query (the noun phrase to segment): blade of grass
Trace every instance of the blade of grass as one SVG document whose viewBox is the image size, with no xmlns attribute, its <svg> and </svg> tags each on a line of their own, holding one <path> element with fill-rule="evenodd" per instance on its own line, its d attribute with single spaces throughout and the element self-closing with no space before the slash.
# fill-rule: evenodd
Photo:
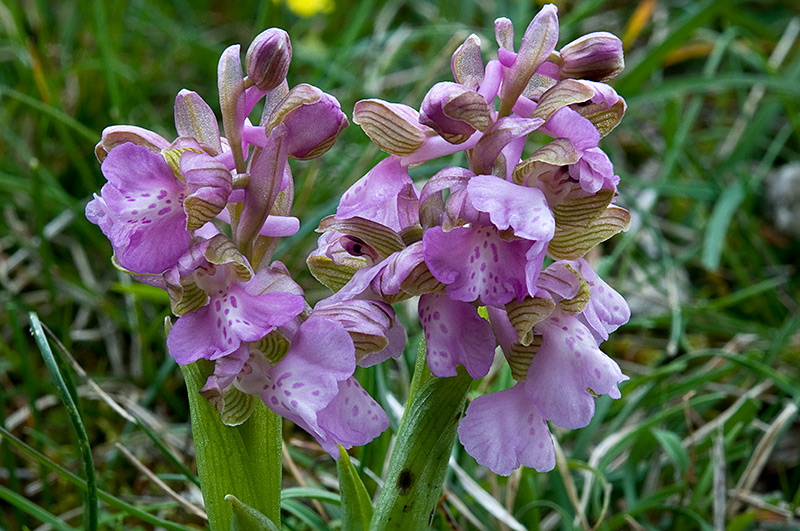
<svg viewBox="0 0 800 531">
<path fill-rule="evenodd" d="M 49 512 L 17 493 L 1 485 L 0 486 L 0 499 L 4 500 L 12 506 L 23 511 L 37 519 L 43 523 L 48 524 L 58 531 L 76 531 L 74 528 L 64 523 L 61 519 Z"/>
<path fill-rule="evenodd" d="M 159 488 L 169 497 L 173 499 L 188 511 L 207 521 L 208 517 L 204 511 L 181 496 L 137 459 L 132 452 L 118 442 L 114 445 L 126 458 L 132 464 L 155 485 Z"/>
<path fill-rule="evenodd" d="M 114 54 L 109 37 L 110 37 L 107 25 L 106 3 L 99 0 L 93 0 L 92 5 L 96 28 L 96 36 L 99 40 L 98 44 L 100 49 L 103 67 L 102 69 L 105 74 L 111 100 L 111 106 L 109 110 L 111 117 L 115 120 L 120 119 L 122 98 L 117 77 L 116 66 L 119 62 L 115 60 Z"/>
<path fill-rule="evenodd" d="M 5 96 L 17 100 L 22 103 L 47 116 L 49 116 L 62 123 L 93 144 L 97 142 L 100 137 L 98 133 L 87 127 L 58 108 L 43 102 L 12 88 L 5 86 L 0 86 L 0 96 Z"/>
<path fill-rule="evenodd" d="M 87 482 L 82 478 L 58 465 L 8 431 L 0 425 L 0 434 L 24 455 L 55 473 L 62 478 L 84 491 L 88 490 Z M 190 527 L 164 520 L 118 498 L 102 489 L 98 489 L 97 494 L 99 499 L 111 506 L 124 511 L 130 516 L 138 518 L 147 523 L 164 528 L 169 531 L 196 531 L 195 527 Z"/>
<path fill-rule="evenodd" d="M 629 107 L 636 107 L 648 102 L 659 102 L 671 97 L 692 94 L 712 94 L 739 88 L 750 88 L 761 85 L 778 93 L 796 97 L 800 94 L 800 87 L 795 80 L 788 80 L 783 77 L 770 77 L 763 74 L 735 73 L 720 73 L 709 79 L 702 75 L 698 76 L 689 75 L 665 82 L 646 91 L 633 93 L 629 96 L 617 88 L 620 93 L 625 95 Z"/>
<path fill-rule="evenodd" d="M 281 504 L 286 500 L 292 499 L 303 498 L 322 501 L 338 505 L 342 502 L 339 494 L 333 493 L 322 489 L 310 487 L 293 487 L 282 489 L 281 494 Z"/>
<path fill-rule="evenodd" d="M 704 267 L 711 271 L 716 271 L 719 266 L 724 246 L 726 242 L 726 236 L 733 217 L 746 197 L 742 184 L 737 183 L 725 189 L 714 206 L 709 222 L 706 229 L 701 261 Z"/>
<path fill-rule="evenodd" d="M 322 518 L 311 509 L 305 505 L 292 499 L 281 501 L 281 509 L 291 514 L 314 530 L 329 530 L 330 528 Z"/>
<path fill-rule="evenodd" d="M 50 347 L 38 316 L 35 312 L 29 312 L 29 319 L 34 338 L 48 369 L 55 382 L 67 410 L 78 440 L 78 445 L 83 463 L 86 479 L 86 510 L 84 518 L 84 528 L 90 531 L 96 531 L 98 523 L 97 489 L 94 464 L 89 440 L 75 397 L 76 393 L 70 387 L 61 372 L 53 352 Z"/>
<path fill-rule="evenodd" d="M 137 426 L 142 429 L 145 433 L 168 460 L 191 481 L 199 488 L 201 487 L 199 480 L 167 447 L 149 427 L 138 416 L 122 407 L 93 380 L 78 363 L 60 340 L 46 325 L 41 325 L 45 331 L 56 344 L 62 355 L 80 377 L 100 398 L 104 402 L 128 422 Z"/>
</svg>

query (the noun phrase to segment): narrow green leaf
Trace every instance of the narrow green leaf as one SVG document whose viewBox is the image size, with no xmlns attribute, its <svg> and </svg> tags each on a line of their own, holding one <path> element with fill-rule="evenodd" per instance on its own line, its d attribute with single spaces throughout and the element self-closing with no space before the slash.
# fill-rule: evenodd
<svg viewBox="0 0 800 531">
<path fill-rule="evenodd" d="M 330 528 L 322 518 L 309 507 L 293 499 L 287 499 L 282 502 L 282 508 L 286 511 L 291 514 L 314 530 L 329 530 Z"/>
<path fill-rule="evenodd" d="M 281 491 L 281 502 L 292 499 L 303 498 L 323 501 L 337 505 L 339 505 L 341 501 L 339 494 L 318 488 L 310 487 L 289 487 L 291 488 L 286 488 Z"/>
<path fill-rule="evenodd" d="M 341 496 L 342 518 L 342 529 L 357 531 L 368 531 L 373 512 L 372 504 L 366 488 L 352 463 L 346 450 L 340 444 L 339 448 L 340 456 L 337 462 L 337 469 Z"/>
<path fill-rule="evenodd" d="M 255 509 L 237 499 L 235 496 L 229 494 L 224 498 L 231 503 L 232 513 L 231 524 L 230 531 L 280 531 L 278 527 L 268 518 Z"/>
<path fill-rule="evenodd" d="M 715 205 L 705 233 L 705 238 L 703 246 L 702 260 L 703 266 L 712 271 L 718 268 L 727 234 L 732 218 L 745 198 L 745 192 L 743 186 L 738 183 L 736 185 L 726 188 L 720 196 Z"/>
<path fill-rule="evenodd" d="M 680 437 L 675 433 L 670 431 L 658 429 L 654 429 L 652 432 L 654 436 L 671 460 L 684 472 L 689 469 L 689 456 L 687 450 L 682 446 Z"/>
<path fill-rule="evenodd" d="M 75 529 L 65 523 L 59 518 L 17 493 L 1 485 L 0 486 L 0 499 L 4 500 L 12 506 L 17 508 L 32 516 L 42 522 L 49 525 L 58 531 L 75 531 Z"/>
<path fill-rule="evenodd" d="M 0 425 L 0 434 L 22 453 L 44 467 L 54 472 L 60 477 L 84 491 L 88 488 L 85 480 L 54 463 L 42 454 L 16 437 Z M 98 490 L 98 498 L 110 506 L 121 510 L 131 516 L 158 527 L 173 531 L 197 531 L 193 528 L 167 521 L 151 514 L 112 495 L 102 490 Z"/>
<path fill-rule="evenodd" d="M 87 492 L 84 528 L 90 531 L 96 531 L 98 523 L 97 490 L 94 465 L 89 439 L 77 404 L 74 397 L 74 389 L 71 389 L 61 372 L 53 352 L 50 347 L 38 316 L 35 312 L 29 312 L 29 318 L 33 335 L 47 368 L 54 380 L 64 403 L 68 411 L 70 419 L 77 435 L 78 445 L 83 463 L 86 478 Z"/>
<path fill-rule="evenodd" d="M 52 105 L 50 105 L 28 95 L 27 93 L 21 92 L 7 86 L 0 86 L 0 96 L 5 96 L 18 101 L 32 108 L 42 114 L 64 124 L 86 140 L 92 143 L 97 142 L 100 137 L 99 133 L 87 127 L 77 120 L 68 115 L 62 110 Z"/>
</svg>

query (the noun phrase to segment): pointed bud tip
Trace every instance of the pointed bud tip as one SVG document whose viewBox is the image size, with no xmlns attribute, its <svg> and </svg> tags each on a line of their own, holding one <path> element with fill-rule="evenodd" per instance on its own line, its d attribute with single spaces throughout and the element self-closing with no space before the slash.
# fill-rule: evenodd
<svg viewBox="0 0 800 531">
<path fill-rule="evenodd" d="M 567 44 L 561 49 L 560 54 L 562 61 L 560 72 L 562 79 L 568 78 L 585 79 L 593 81 L 605 82 L 615 77 L 624 69 L 624 60 L 622 42 L 619 38 L 609 32 L 595 32 L 583 36 Z"/>
<path fill-rule="evenodd" d="M 277 28 L 270 28 L 258 35 L 252 42 L 247 51 L 245 59 L 245 70 L 248 76 L 259 89 L 267 91 L 277 87 L 286 77 L 292 57 L 292 48 L 289 36 L 284 30 Z"/>
</svg>

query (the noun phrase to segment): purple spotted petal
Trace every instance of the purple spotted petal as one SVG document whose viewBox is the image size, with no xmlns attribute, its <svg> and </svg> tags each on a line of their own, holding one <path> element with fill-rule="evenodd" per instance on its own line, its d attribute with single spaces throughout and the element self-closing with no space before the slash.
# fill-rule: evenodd
<svg viewBox="0 0 800 531">
<path fill-rule="evenodd" d="M 547 423 L 540 413 L 532 406 L 527 397 L 522 384 L 517 384 L 510 389 L 480 396 L 471 402 L 464 417 L 460 421 L 458 429 L 459 438 L 466 451 L 480 464 L 486 466 L 496 473 L 507 476 L 521 465 L 535 469 L 540 472 L 546 472 L 555 468 L 555 458 L 554 447 Z"/>
<path fill-rule="evenodd" d="M 181 365 L 203 358 L 213 360 L 227 355 L 238 349 L 242 341 L 257 341 L 277 326 L 283 325 L 299 314 L 304 309 L 304 299 L 300 296 L 287 293 L 267 293 L 260 295 L 250 295 L 243 284 L 234 284 L 226 291 L 212 294 L 208 304 L 193 312 L 188 313 L 180 317 L 171 330 L 167 342 L 171 355 Z"/>
<path fill-rule="evenodd" d="M 469 198 L 475 208 L 481 212 L 488 213 L 491 221 L 500 230 L 512 228 L 515 235 L 528 240 L 549 241 L 553 237 L 555 229 L 555 221 L 542 192 L 535 188 L 519 186 L 494 176 L 480 175 L 470 179 L 467 185 Z"/>
<path fill-rule="evenodd" d="M 483 305 L 502 305 L 509 302 L 514 298 L 521 300 L 528 294 L 526 283 L 526 254 L 532 245 L 529 241 L 521 240 L 508 241 L 500 237 L 497 229 L 491 225 L 481 227 L 458 227 L 446 233 L 441 227 L 434 227 L 425 232 L 423 239 L 423 254 L 431 272 L 436 279 L 447 285 L 447 292 L 453 299 L 466 302 L 471 302 L 479 298 Z"/>
<path fill-rule="evenodd" d="M 613 398 L 621 397 L 617 384 L 628 379 L 624 376 L 616 363 L 599 349 L 590 331 L 574 317 L 562 314 L 550 318 L 536 326 L 536 330 L 543 335 L 542 343 L 530 366 L 525 387 L 529 399 L 541 412 L 545 418 L 562 427 L 570 429 L 582 428 L 589 424 L 595 410 L 594 398 L 588 389 L 597 394 L 607 394 Z"/>
<path fill-rule="evenodd" d="M 584 310 L 576 317 L 589 327 L 598 342 L 607 340 L 610 334 L 630 319 L 630 309 L 624 298 L 604 281 L 597 274 L 585 260 L 581 259 L 571 263 L 573 267 L 578 270 L 590 287 L 591 293 L 590 299 Z"/>
<path fill-rule="evenodd" d="M 348 449 L 354 446 L 363 445 L 371 441 L 389 427 L 389 418 L 380 406 L 359 384 L 353 376 L 346 380 L 338 382 L 338 393 L 326 408 L 318 413 L 318 426 L 324 431 L 325 437 L 316 437 L 324 449 L 337 460 L 339 456 L 337 443 Z"/>
<path fill-rule="evenodd" d="M 325 429 L 319 426 L 318 414 L 330 404 L 339 392 L 339 383 L 351 377 L 355 369 L 355 350 L 349 335 L 341 325 L 328 319 L 312 317 L 302 323 L 293 336 L 290 350 L 281 362 L 271 368 L 263 358 L 251 357 L 252 373 L 240 376 L 239 384 L 247 392 L 259 394 L 266 405 L 276 413 L 295 422 L 316 437 L 325 438 Z"/>
<path fill-rule="evenodd" d="M 100 198 L 96 196 L 87 206 L 86 213 L 88 220 L 99 225 L 111 242 L 118 261 L 122 267 L 136 273 L 160 274 L 175 264 L 180 256 L 188 250 L 191 236 L 186 227 L 186 215 L 183 209 L 183 201 L 189 190 L 175 175 L 161 155 L 139 145 L 127 143 L 116 147 L 109 152 L 102 165 L 102 171 L 108 182 L 102 189 Z"/>
<path fill-rule="evenodd" d="M 433 375 L 440 377 L 457 376 L 456 365 L 463 365 L 474 379 L 481 378 L 487 374 L 494 358 L 495 340 L 490 323 L 481 317 L 474 306 L 468 303 L 451 300 L 447 295 L 425 294 L 420 297 L 419 306 L 419 316 L 424 332 L 427 348 L 427 362 Z"/>
</svg>

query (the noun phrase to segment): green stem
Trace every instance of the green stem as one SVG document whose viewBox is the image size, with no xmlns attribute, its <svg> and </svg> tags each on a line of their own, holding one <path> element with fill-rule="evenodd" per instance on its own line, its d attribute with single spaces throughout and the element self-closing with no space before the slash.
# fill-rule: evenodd
<svg viewBox="0 0 800 531">
<path fill-rule="evenodd" d="M 431 516 L 440 498 L 451 452 L 456 438 L 458 422 L 462 414 L 467 394 L 472 379 L 461 367 L 457 376 L 448 378 L 431 377 L 424 360 L 425 347 L 424 342 L 420 347 L 411 396 L 408 401 L 392 455 L 386 480 L 379 496 L 371 524 L 371 529 L 390 530 L 407 530 L 428 529 Z"/>
<path fill-rule="evenodd" d="M 199 393 L 213 369 L 213 363 L 202 361 L 181 367 L 187 386 L 198 471 L 211 531 L 230 531 L 232 514 L 231 503 L 224 498 L 230 493 L 247 505 L 255 509 L 278 525 L 280 521 L 281 462 L 281 419 L 260 402 L 248 420 L 236 427 L 226 426 L 213 406 Z"/>
</svg>

